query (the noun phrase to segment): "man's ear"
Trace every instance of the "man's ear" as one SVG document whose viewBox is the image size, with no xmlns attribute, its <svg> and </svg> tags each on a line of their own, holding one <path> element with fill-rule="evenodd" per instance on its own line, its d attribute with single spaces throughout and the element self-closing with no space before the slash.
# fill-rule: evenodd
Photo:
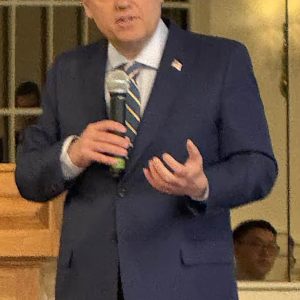
<svg viewBox="0 0 300 300">
<path fill-rule="evenodd" d="M 83 0 L 82 0 L 82 4 L 84 8 L 86 16 L 89 18 L 93 18 L 93 15 L 89 7 L 88 2 L 89 1 Z"/>
</svg>

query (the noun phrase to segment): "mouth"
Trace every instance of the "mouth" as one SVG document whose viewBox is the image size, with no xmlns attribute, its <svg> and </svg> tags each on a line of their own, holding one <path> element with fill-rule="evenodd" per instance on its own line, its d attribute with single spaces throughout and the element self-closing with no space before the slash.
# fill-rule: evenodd
<svg viewBox="0 0 300 300">
<path fill-rule="evenodd" d="M 139 18 L 135 16 L 123 16 L 116 19 L 116 24 L 123 26 L 129 25 L 136 21 Z"/>
</svg>

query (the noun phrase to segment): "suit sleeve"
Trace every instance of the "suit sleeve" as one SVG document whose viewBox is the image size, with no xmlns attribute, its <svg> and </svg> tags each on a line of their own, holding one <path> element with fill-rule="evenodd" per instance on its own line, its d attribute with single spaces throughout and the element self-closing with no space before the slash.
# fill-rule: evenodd
<svg viewBox="0 0 300 300">
<path fill-rule="evenodd" d="M 58 115 L 57 110 L 56 83 L 59 72 L 58 62 L 48 73 L 47 80 L 43 93 L 42 100 L 42 106 L 43 112 L 37 124 L 27 128 L 24 132 L 23 143 L 19 146 L 17 155 L 16 174 L 15 172 L 16 183 L 21 194 L 25 199 L 36 201 L 46 201 L 60 194 L 65 190 L 67 183 L 64 179 L 61 168 L 60 157 L 63 141 L 61 142 Z"/>
<path fill-rule="evenodd" d="M 209 182 L 209 196 L 205 203 L 206 210 L 218 208 L 233 208 L 257 200 L 264 198 L 270 191 L 275 181 L 277 174 L 277 165 L 272 148 L 263 106 L 259 93 L 250 58 L 247 49 L 238 43 L 231 55 L 224 78 L 222 93 L 220 97 L 218 130 L 219 134 L 219 161 L 206 167 L 204 170 Z M 200 204 L 190 202 L 191 207 L 195 208 Z"/>
</svg>

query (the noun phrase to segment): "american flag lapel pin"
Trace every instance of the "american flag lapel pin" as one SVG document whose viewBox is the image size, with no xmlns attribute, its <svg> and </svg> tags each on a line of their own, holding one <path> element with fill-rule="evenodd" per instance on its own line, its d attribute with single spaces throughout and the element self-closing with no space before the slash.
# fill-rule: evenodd
<svg viewBox="0 0 300 300">
<path fill-rule="evenodd" d="M 172 62 L 171 66 L 177 70 L 177 71 L 181 71 L 183 66 L 181 62 L 176 59 L 175 58 Z"/>
</svg>

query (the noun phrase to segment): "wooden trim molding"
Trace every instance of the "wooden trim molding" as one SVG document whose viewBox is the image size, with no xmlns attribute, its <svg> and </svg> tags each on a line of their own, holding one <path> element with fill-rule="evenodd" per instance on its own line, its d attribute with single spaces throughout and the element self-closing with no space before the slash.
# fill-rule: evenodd
<svg viewBox="0 0 300 300">
<path fill-rule="evenodd" d="M 300 293 L 300 282 L 250 282 L 246 281 L 244 282 L 238 282 L 238 285 L 239 291 L 274 291 L 283 292 L 292 291 L 296 291 Z"/>
</svg>

